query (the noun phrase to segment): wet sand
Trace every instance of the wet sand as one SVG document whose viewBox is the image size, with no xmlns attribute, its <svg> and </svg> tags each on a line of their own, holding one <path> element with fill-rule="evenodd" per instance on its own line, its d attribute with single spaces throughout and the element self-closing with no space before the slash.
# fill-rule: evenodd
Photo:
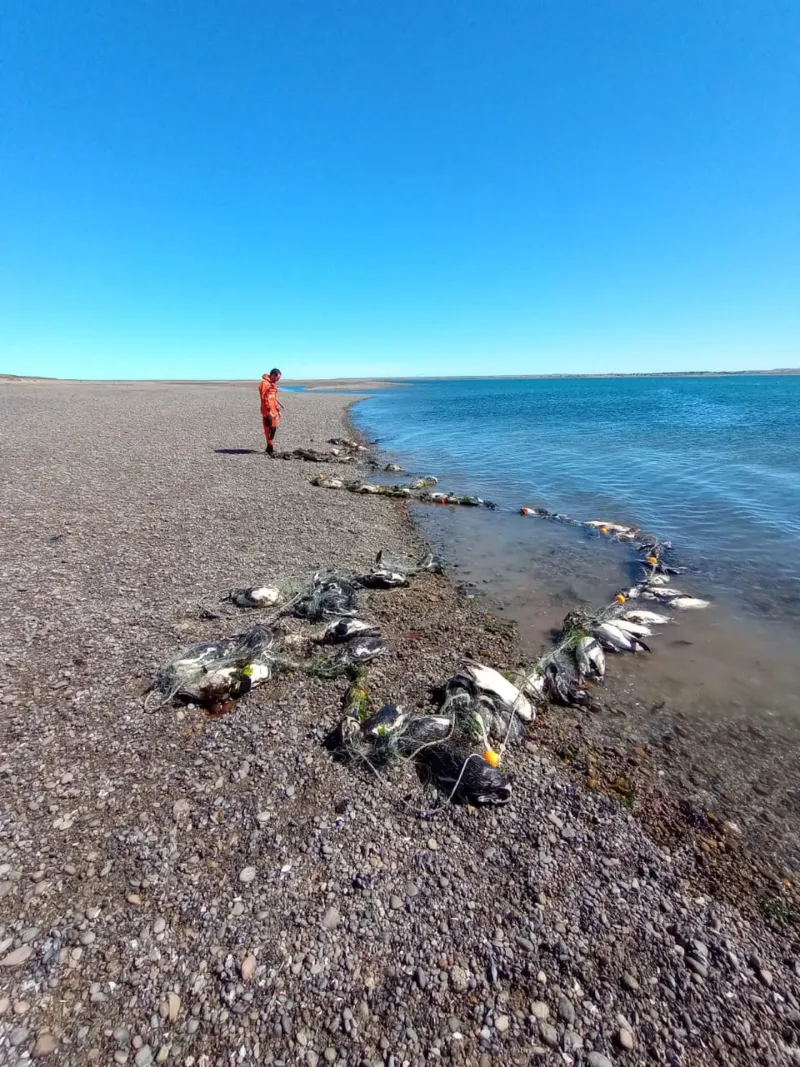
<svg viewBox="0 0 800 1067">
<path fill-rule="evenodd" d="M 674 621 L 649 640 L 653 655 L 609 656 L 607 683 L 595 693 L 609 710 L 576 718 L 563 710 L 550 710 L 554 745 L 564 747 L 564 733 L 578 724 L 587 746 L 616 748 L 619 765 L 631 758 L 642 787 L 664 793 L 674 804 L 737 823 L 748 848 L 761 858 L 766 872 L 795 880 L 800 870 L 800 665 L 795 632 L 762 616 L 749 616 L 733 601 L 716 597 L 706 611 L 666 612 Z M 631 547 L 558 523 L 466 509 L 416 507 L 413 512 L 424 533 L 458 562 L 457 575 L 497 610 L 498 615 L 518 623 L 521 659 L 530 659 L 550 643 L 566 612 L 578 606 L 590 610 L 608 602 L 640 572 Z M 710 588 L 697 575 L 675 576 L 672 583 L 692 594 L 707 598 Z M 641 814 L 647 821 L 647 805 L 641 805 Z"/>
</svg>

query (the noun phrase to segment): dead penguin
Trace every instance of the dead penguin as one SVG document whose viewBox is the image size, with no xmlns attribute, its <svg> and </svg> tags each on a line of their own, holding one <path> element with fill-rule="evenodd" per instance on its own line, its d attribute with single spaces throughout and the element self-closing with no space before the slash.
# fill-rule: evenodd
<svg viewBox="0 0 800 1067">
<path fill-rule="evenodd" d="M 322 637 L 322 642 L 330 644 L 344 642 L 358 636 L 373 635 L 378 634 L 378 629 L 373 625 L 355 618 L 344 618 L 332 621 L 326 628 Z"/>
</svg>

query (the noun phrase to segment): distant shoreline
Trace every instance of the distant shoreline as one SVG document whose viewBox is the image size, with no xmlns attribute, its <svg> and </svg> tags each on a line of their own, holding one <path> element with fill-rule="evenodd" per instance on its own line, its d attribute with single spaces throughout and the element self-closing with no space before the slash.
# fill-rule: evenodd
<svg viewBox="0 0 800 1067">
<path fill-rule="evenodd" d="M 512 381 L 527 380 L 558 380 L 670 378 L 705 378 L 751 376 L 800 376 L 800 367 L 763 370 L 650 372 L 575 374 L 461 375 L 398 377 L 313 378 L 284 379 L 285 386 L 301 386 L 308 390 L 358 391 L 368 389 L 378 389 L 409 385 L 416 382 L 485 380 L 489 381 L 502 380 Z M 27 383 L 109 385 L 123 385 L 140 386 L 150 384 L 219 386 L 223 385 L 240 386 L 257 381 L 257 376 L 249 379 L 74 379 L 7 374 L 0 374 L 0 383 Z"/>
</svg>

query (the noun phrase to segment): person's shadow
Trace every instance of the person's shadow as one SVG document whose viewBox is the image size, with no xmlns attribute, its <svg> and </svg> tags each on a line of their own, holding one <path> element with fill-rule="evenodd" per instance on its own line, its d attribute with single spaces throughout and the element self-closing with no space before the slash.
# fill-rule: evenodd
<svg viewBox="0 0 800 1067">
<path fill-rule="evenodd" d="M 214 450 L 216 454 L 229 455 L 239 455 L 258 454 L 257 449 L 243 448 L 219 448 Z"/>
</svg>

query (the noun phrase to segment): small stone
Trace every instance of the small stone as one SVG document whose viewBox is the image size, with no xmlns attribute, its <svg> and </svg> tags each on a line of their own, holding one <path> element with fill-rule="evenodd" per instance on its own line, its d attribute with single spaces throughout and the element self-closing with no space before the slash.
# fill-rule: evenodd
<svg viewBox="0 0 800 1067">
<path fill-rule="evenodd" d="M 420 968 L 416 968 L 414 976 L 418 986 L 421 990 L 425 990 L 428 984 L 428 980 L 426 972 Z"/>
<path fill-rule="evenodd" d="M 4 1015 L 8 1012 L 11 1005 L 10 998 L 6 996 L 1 998 L 0 999 L 0 1016 Z"/>
<path fill-rule="evenodd" d="M 80 936 L 80 943 L 84 946 L 89 946 L 93 944 L 96 939 L 96 934 L 92 931 L 84 931 Z"/>
<path fill-rule="evenodd" d="M 583 1049 L 584 1042 L 582 1037 L 572 1029 L 567 1028 L 562 1037 L 562 1051 L 568 1054 L 577 1052 Z"/>
<path fill-rule="evenodd" d="M 168 1010 L 168 1018 L 170 1022 L 175 1022 L 179 1014 L 181 1006 L 181 998 L 173 992 L 169 992 L 166 999 Z"/>
<path fill-rule="evenodd" d="M 162 1064 L 166 1062 L 169 1057 L 171 1049 L 171 1045 L 164 1044 L 159 1049 L 156 1059 L 156 1064 Z"/>
<path fill-rule="evenodd" d="M 175 801 L 173 805 L 173 816 L 176 820 L 181 817 L 189 814 L 190 810 L 190 801 L 186 798 L 182 798 Z"/>
<path fill-rule="evenodd" d="M 15 968 L 23 965 L 32 956 L 32 949 L 30 945 L 23 945 L 9 953 L 0 960 L 0 967 L 7 968 Z"/>
<path fill-rule="evenodd" d="M 239 876 L 239 881 L 244 884 L 250 884 L 255 880 L 257 872 L 255 867 L 247 867 L 241 870 Z"/>
<path fill-rule="evenodd" d="M 0 959 L 0 967 L 20 967 L 28 962 L 31 957 L 33 950 L 29 944 L 23 944 L 17 949 Z"/>
<path fill-rule="evenodd" d="M 134 1060 L 136 1067 L 150 1067 L 153 1061 L 153 1054 L 150 1045 L 143 1045 L 137 1053 Z"/>
<path fill-rule="evenodd" d="M 127 895 L 126 899 L 128 903 L 134 906 L 138 906 L 142 904 L 142 899 L 140 895 L 131 893 Z"/>
<path fill-rule="evenodd" d="M 30 1009 L 30 1002 L 23 1000 L 17 1000 L 13 1006 L 14 1014 L 19 1015 L 25 1015 Z"/>
<path fill-rule="evenodd" d="M 551 1024 L 544 1021 L 540 1021 L 539 1026 L 540 1034 L 542 1039 L 545 1044 L 553 1048 L 557 1047 L 559 1040 L 559 1036 L 556 1027 Z"/>
<path fill-rule="evenodd" d="M 503 1033 L 507 1032 L 510 1026 L 510 1017 L 507 1015 L 501 1015 L 495 1019 L 495 1028 L 498 1032 Z"/>
<path fill-rule="evenodd" d="M 324 1057 L 327 1063 L 334 1063 L 337 1058 L 337 1052 L 335 1048 L 331 1047 L 327 1047 L 324 1053 Z"/>
<path fill-rule="evenodd" d="M 612 1061 L 605 1055 L 597 1051 L 593 1051 L 588 1054 L 588 1061 L 589 1067 L 613 1067 Z"/>
<path fill-rule="evenodd" d="M 38 1037 L 33 1050 L 33 1057 L 44 1057 L 53 1054 L 57 1047 L 57 1042 L 55 1037 L 49 1033 L 41 1033 Z"/>
<path fill-rule="evenodd" d="M 330 931 L 334 930 L 339 925 L 341 918 L 339 911 L 334 907 L 329 907 L 322 920 L 322 925 L 325 930 Z"/>
<path fill-rule="evenodd" d="M 249 982 L 252 978 L 257 965 L 256 957 L 252 953 L 248 953 L 242 962 L 241 969 L 241 974 L 243 982 Z"/>
<path fill-rule="evenodd" d="M 127 1052 L 119 1049 L 114 1052 L 114 1061 L 122 1067 L 128 1062 L 129 1056 Z"/>
<path fill-rule="evenodd" d="M 549 1016 L 549 1007 L 544 1001 L 534 1001 L 531 1005 L 530 1014 L 534 1016 L 537 1020 L 542 1021 L 546 1020 Z"/>
<path fill-rule="evenodd" d="M 488 1053 L 484 1052 L 480 1055 L 479 1063 L 479 1067 L 491 1067 L 491 1057 Z"/>
<path fill-rule="evenodd" d="M 8 1040 L 12 1047 L 17 1047 L 27 1041 L 29 1034 L 28 1028 L 23 1027 L 18 1027 L 11 1030 Z"/>
<path fill-rule="evenodd" d="M 635 992 L 640 989 L 640 985 L 637 979 L 632 974 L 625 972 L 622 977 L 622 985 L 630 991 Z"/>
<path fill-rule="evenodd" d="M 692 957 L 688 957 L 686 961 L 687 967 L 697 975 L 704 979 L 708 979 L 708 968 L 698 960 Z"/>
<path fill-rule="evenodd" d="M 435 838 L 429 838 L 427 842 L 427 846 L 430 851 L 435 851 L 439 849 L 438 843 Z"/>
<path fill-rule="evenodd" d="M 154 921 L 153 931 L 156 936 L 164 932 L 166 928 L 166 922 L 163 917 L 159 917 Z"/>
<path fill-rule="evenodd" d="M 313 1050 L 309 1049 L 306 1053 L 305 1057 L 308 1067 L 317 1067 L 319 1061 L 319 1057 L 317 1053 Z"/>
<path fill-rule="evenodd" d="M 127 1047 L 130 1043 L 130 1033 L 128 1029 L 123 1027 L 118 1027 L 113 1030 L 113 1035 L 114 1039 L 119 1045 Z"/>
<path fill-rule="evenodd" d="M 287 797 L 290 798 L 294 797 L 296 790 L 296 786 L 291 784 L 286 787 L 285 792 Z"/>
<path fill-rule="evenodd" d="M 761 968 L 758 972 L 758 977 L 763 984 L 769 987 L 773 986 L 773 975 L 768 969 Z"/>
<path fill-rule="evenodd" d="M 461 993 L 466 992 L 469 987 L 469 980 L 470 976 L 468 971 L 464 967 L 458 966 L 453 966 L 449 972 L 450 984 L 453 990 Z"/>
<path fill-rule="evenodd" d="M 625 1028 L 621 1028 L 618 1033 L 618 1041 L 620 1046 L 624 1049 L 629 1051 L 634 1048 L 634 1037 L 632 1032 Z"/>
<path fill-rule="evenodd" d="M 571 1025 L 575 1020 L 575 1008 L 571 1001 L 566 997 L 561 997 L 559 1001 L 558 1010 L 558 1015 L 566 1024 Z"/>
<path fill-rule="evenodd" d="M 400 910 L 403 906 L 403 901 L 401 897 L 397 895 L 392 895 L 390 899 L 390 907 L 394 910 Z"/>
</svg>

